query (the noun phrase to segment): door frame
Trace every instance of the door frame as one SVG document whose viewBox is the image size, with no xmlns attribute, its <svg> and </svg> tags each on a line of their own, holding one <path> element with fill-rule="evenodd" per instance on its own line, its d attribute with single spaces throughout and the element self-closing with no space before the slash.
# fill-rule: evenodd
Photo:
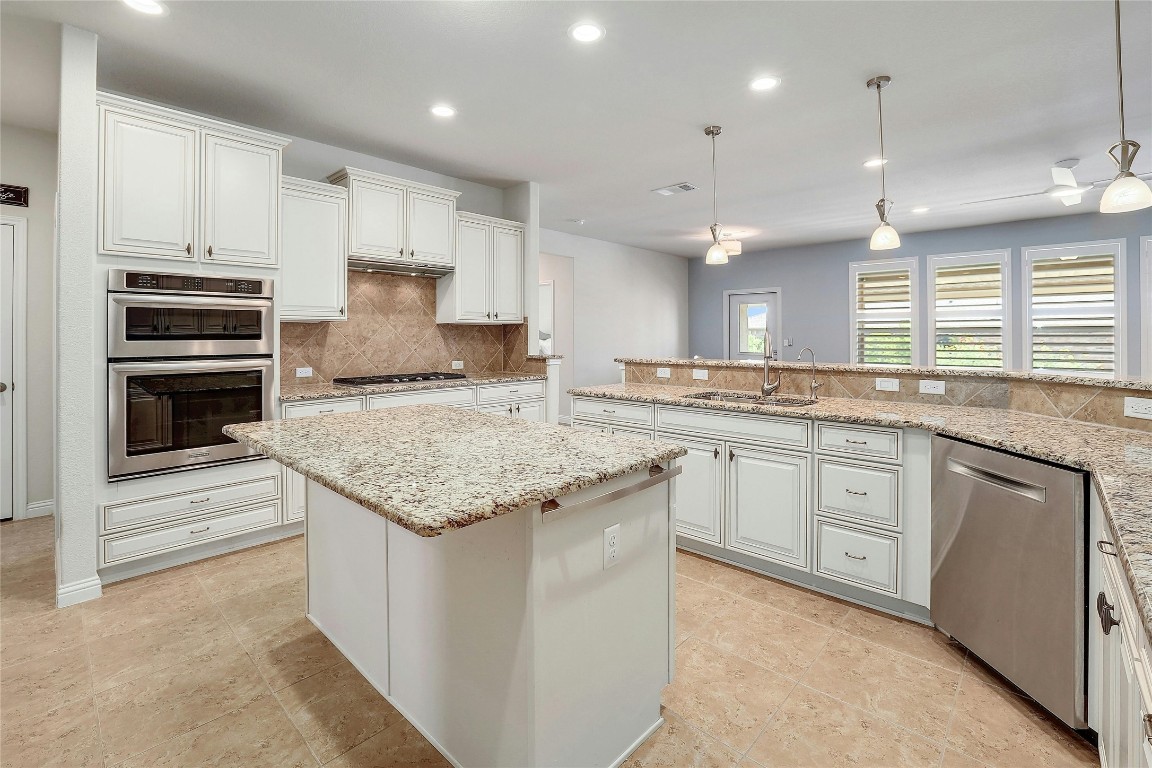
<svg viewBox="0 0 1152 768">
<path fill-rule="evenodd" d="M 1143 376 L 1147 379 L 1152 380 L 1152 236 L 1143 236 L 1140 238 L 1141 264 L 1140 295 L 1135 303 L 1143 319 L 1141 332 L 1142 338 L 1141 356 L 1142 360 Z M 1131 372 L 1138 377 L 1138 372 Z"/>
<path fill-rule="evenodd" d="M 724 359 L 732 360 L 730 353 L 730 321 L 729 312 L 730 296 L 740 294 L 776 294 L 776 321 L 775 325 L 779 339 L 777 349 L 781 350 L 784 346 L 783 342 L 784 338 L 782 322 L 782 289 L 777 287 L 757 289 L 736 289 L 723 291 L 721 312 L 722 316 Z M 776 356 L 780 358 L 780 353 Z"/>
<path fill-rule="evenodd" d="M 12 509 L 14 521 L 27 518 L 27 449 L 26 342 L 27 245 L 27 218 L 1 215 L 0 224 L 13 226 L 14 234 L 12 301 L 13 318 L 12 331 L 12 373 L 13 413 L 11 458 L 12 464 Z M 25 450 L 17 450 L 17 446 L 23 446 Z"/>
</svg>

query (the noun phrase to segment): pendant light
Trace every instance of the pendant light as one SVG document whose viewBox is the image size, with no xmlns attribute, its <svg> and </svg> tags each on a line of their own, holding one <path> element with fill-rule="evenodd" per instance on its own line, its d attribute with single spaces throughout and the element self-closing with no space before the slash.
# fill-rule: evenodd
<svg viewBox="0 0 1152 768">
<path fill-rule="evenodd" d="M 886 173 L 885 169 L 887 160 L 884 145 L 882 104 L 881 90 L 891 84 L 891 76 L 881 75 L 871 79 L 866 83 L 869 89 L 875 88 L 877 93 L 879 130 L 880 156 L 879 166 L 881 175 L 882 191 L 882 196 L 875 206 L 880 219 L 880 224 L 871 235 L 870 250 L 886 250 L 900 247 L 900 239 L 898 233 L 888 222 L 888 217 L 892 204 L 886 197 Z"/>
<path fill-rule="evenodd" d="M 705 263 L 711 265 L 728 264 L 729 251 L 721 243 L 720 239 L 722 228 L 718 222 L 717 205 L 717 182 L 715 140 L 722 130 L 720 126 L 712 125 L 705 128 L 705 134 L 712 138 L 712 164 L 714 193 L 713 198 L 713 216 L 714 222 L 710 228 L 713 239 L 713 243 L 709 248 L 706 254 Z"/>
<path fill-rule="evenodd" d="M 1118 100 L 1120 127 L 1120 141 L 1110 147 L 1108 153 L 1118 166 L 1118 174 L 1105 190 L 1100 205 L 1100 213 L 1118 213 L 1139 210 L 1152 206 L 1152 190 L 1146 182 L 1134 175 L 1131 171 L 1132 162 L 1140 148 L 1138 142 L 1126 139 L 1125 130 L 1123 79 L 1121 45 L 1120 1 L 1114 0 L 1116 66 L 1118 85 Z"/>
</svg>

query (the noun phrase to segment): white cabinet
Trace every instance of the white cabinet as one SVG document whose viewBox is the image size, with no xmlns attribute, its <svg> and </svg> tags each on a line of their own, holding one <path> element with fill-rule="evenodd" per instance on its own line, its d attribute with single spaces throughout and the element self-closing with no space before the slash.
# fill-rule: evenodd
<svg viewBox="0 0 1152 768">
<path fill-rule="evenodd" d="M 865 529 L 831 522 L 816 518 L 816 572 L 828 577 L 862 586 L 876 591 L 899 594 L 899 536 L 882 534 Z"/>
<path fill-rule="evenodd" d="M 409 258 L 419 264 L 451 266 L 454 260 L 453 252 L 455 213 L 455 195 L 451 196 L 409 189 L 407 196 L 408 212 L 408 236 Z"/>
<path fill-rule="evenodd" d="M 347 319 L 347 254 L 345 241 L 347 216 L 347 191 L 341 187 L 299 179 L 284 178 L 281 189 L 281 276 L 278 297 L 281 321 L 330 321 Z"/>
<path fill-rule="evenodd" d="M 727 503 L 728 519 L 728 547 L 802 568 L 807 566 L 809 457 L 730 444 L 728 449 Z"/>
<path fill-rule="evenodd" d="M 364 180 L 355 179 L 350 182 L 348 187 L 352 203 L 351 217 L 349 227 L 349 253 L 358 258 L 402 261 L 406 255 L 406 188 L 397 184 L 375 183 Z"/>
<path fill-rule="evenodd" d="M 437 279 L 437 323 L 519 323 L 523 321 L 524 261 L 524 229 L 519 223 L 472 214 L 461 213 L 456 216 L 456 271 Z"/>
<path fill-rule="evenodd" d="M 246 264 L 276 264 L 278 255 L 278 223 L 280 172 L 280 150 L 208 132 L 203 135 L 203 219 L 204 259 L 217 263 Z"/>
<path fill-rule="evenodd" d="M 529 401 L 516 404 L 516 410 L 515 417 L 522 420 L 541 422 L 546 421 L 545 408 L 545 402 L 541 400 Z"/>
<path fill-rule="evenodd" d="M 364 398 L 343 398 L 336 399 L 283 404 L 281 418 L 288 419 L 339 413 L 357 412 L 364 409 Z M 303 475 L 284 467 L 284 522 L 289 523 L 304 519 L 307 506 L 307 481 Z"/>
<path fill-rule="evenodd" d="M 723 446 L 722 442 L 696 439 L 673 438 L 675 442 L 684 447 L 689 453 L 677 461 L 684 469 L 676 484 L 676 518 L 678 534 L 716 545 L 721 544 L 721 528 L 723 497 Z"/>
</svg>

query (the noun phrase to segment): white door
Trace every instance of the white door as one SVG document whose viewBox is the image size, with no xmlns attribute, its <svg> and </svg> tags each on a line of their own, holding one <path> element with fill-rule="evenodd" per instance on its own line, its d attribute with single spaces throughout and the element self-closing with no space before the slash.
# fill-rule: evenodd
<svg viewBox="0 0 1152 768">
<path fill-rule="evenodd" d="M 719 545 L 721 541 L 722 467 L 723 444 L 719 442 L 686 439 L 666 436 L 666 440 L 679 444 L 688 450 L 688 454 L 679 460 L 684 469 L 682 474 L 676 479 L 676 517 L 678 534 Z"/>
<path fill-rule="evenodd" d="M 491 226 L 467 219 L 460 218 L 457 224 L 456 269 L 453 277 L 456 303 L 456 321 L 486 321 L 491 319 L 490 297 L 491 293 L 490 244 Z"/>
<path fill-rule="evenodd" d="M 543 401 L 534 401 L 530 402 L 516 404 L 515 409 L 516 418 L 524 420 L 540 422 L 545 421 L 545 406 Z"/>
<path fill-rule="evenodd" d="M 524 292 L 523 269 L 523 234 L 521 230 L 497 226 L 493 228 L 493 246 L 495 279 L 494 302 L 493 310 L 495 319 L 501 322 L 521 322 L 523 318 L 523 296 Z"/>
<path fill-rule="evenodd" d="M 728 456 L 728 479 L 729 547 L 791 565 L 803 567 L 807 564 L 807 539 L 809 463 L 807 457 L 730 445 Z"/>
<path fill-rule="evenodd" d="M 1125 768 L 1128 764 L 1128 742 L 1129 702 L 1128 677 L 1124 669 L 1127 655 L 1123 647 L 1123 630 L 1121 626 L 1111 626 L 1108 634 L 1104 636 L 1101 652 L 1102 689 L 1101 694 L 1101 731 L 1099 735 L 1099 747 L 1103 765 L 1112 768 Z M 1119 589 L 1112 582 L 1110 570 L 1104 567 L 1102 585 L 1103 598 L 1113 606 L 1111 616 L 1120 621 L 1121 602 Z M 1091 620 L 1101 622 L 1101 616 L 1093 615 Z"/>
<path fill-rule="evenodd" d="M 350 187 L 351 220 L 349 249 L 351 255 L 393 261 L 406 261 L 405 246 L 406 242 L 405 217 L 407 189 L 403 187 L 352 180 Z"/>
<path fill-rule="evenodd" d="M 105 110 L 103 124 L 103 152 L 101 158 L 101 250 L 105 253 L 188 259 L 196 259 L 197 176 L 198 132 L 192 127 L 145 118 L 128 113 Z"/>
<path fill-rule="evenodd" d="M 501 416 L 511 418 L 515 418 L 515 405 L 507 404 L 500 405 L 495 405 L 477 406 L 475 410 L 479 413 L 483 413 L 497 416 Z"/>
<path fill-rule="evenodd" d="M 455 199 L 416 191 L 408 191 L 408 257 L 418 264 L 446 265 L 450 266 L 453 262 L 453 226 L 455 219 Z"/>
<path fill-rule="evenodd" d="M 771 333 L 774 341 L 773 353 L 778 356 L 782 343 L 779 334 L 779 293 L 775 291 L 726 292 L 727 342 L 728 359 L 748 359 L 763 358 L 764 352 L 765 328 Z"/>
<path fill-rule="evenodd" d="M 347 267 L 345 242 L 346 220 L 346 200 L 341 197 L 322 195 L 285 187 L 281 199 L 281 277 L 279 289 L 280 317 L 281 321 L 300 320 L 346 320 Z"/>
<path fill-rule="evenodd" d="M 280 174 L 280 150 L 211 134 L 204 134 L 204 170 L 203 257 L 207 260 L 226 263 L 253 263 L 271 265 L 279 263 L 278 224 Z"/>
<path fill-rule="evenodd" d="M 14 408 L 13 378 L 14 314 L 13 309 L 14 289 L 15 227 L 4 223 L 0 228 L 0 520 L 12 519 L 13 513 L 13 463 L 14 457 L 13 434 Z"/>
</svg>

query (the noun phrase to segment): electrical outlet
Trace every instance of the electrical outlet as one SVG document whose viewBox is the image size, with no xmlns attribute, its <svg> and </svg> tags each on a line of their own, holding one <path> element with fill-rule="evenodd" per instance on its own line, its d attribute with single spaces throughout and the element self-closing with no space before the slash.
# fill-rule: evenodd
<svg viewBox="0 0 1152 768">
<path fill-rule="evenodd" d="M 708 380 L 708 373 L 707 369 L 692 369 L 692 378 L 695 380 Z"/>
<path fill-rule="evenodd" d="M 670 368 L 665 367 L 661 368 L 656 368 L 656 378 L 660 378 L 669 379 L 671 375 Z"/>
<path fill-rule="evenodd" d="M 789 337 L 784 339 L 784 346 L 787 347 L 793 347 L 794 345 L 794 339 Z"/>
<path fill-rule="evenodd" d="M 1146 398 L 1124 397 L 1124 415 L 1133 418 L 1152 420 L 1152 399 Z"/>
<path fill-rule="evenodd" d="M 922 394 L 928 394 L 945 395 L 945 381 L 939 380 L 919 380 L 919 392 Z"/>
<path fill-rule="evenodd" d="M 305 378 L 313 376 L 313 369 L 310 367 L 297 367 L 295 370 L 295 378 Z"/>
<path fill-rule="evenodd" d="M 618 523 L 604 529 L 603 551 L 604 567 L 605 570 L 617 564 L 619 560 L 620 542 L 619 543 L 621 525 Z"/>
<path fill-rule="evenodd" d="M 464 368 L 464 362 L 460 360 L 451 360 L 451 366 L 453 370 L 460 370 Z"/>
<path fill-rule="evenodd" d="M 879 391 L 900 392 L 900 381 L 895 378 L 885 378 L 877 377 L 875 380 L 875 389 Z"/>
</svg>

